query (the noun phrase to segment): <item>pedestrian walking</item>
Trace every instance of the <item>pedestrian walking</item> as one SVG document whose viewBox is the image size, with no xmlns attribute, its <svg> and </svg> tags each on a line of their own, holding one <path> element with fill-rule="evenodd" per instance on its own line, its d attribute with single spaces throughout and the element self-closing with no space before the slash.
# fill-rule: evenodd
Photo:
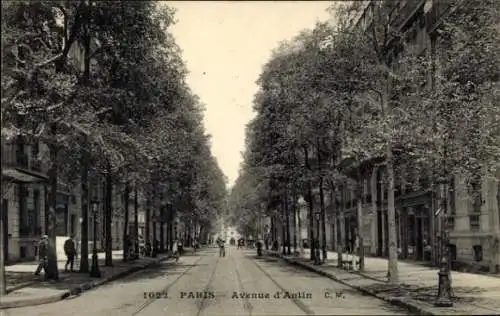
<svg viewBox="0 0 500 316">
<path fill-rule="evenodd" d="M 38 259 L 39 263 L 36 270 L 34 274 L 38 276 L 43 268 L 45 275 L 47 274 L 48 256 L 48 252 L 49 242 L 48 237 L 47 235 L 43 235 L 38 245 Z"/>
<path fill-rule="evenodd" d="M 197 248 L 198 248 L 198 240 L 195 238 L 194 237 L 193 244 L 193 253 L 195 253 Z"/>
<path fill-rule="evenodd" d="M 172 253 L 173 253 L 177 263 L 178 259 L 179 261 L 180 254 L 178 244 L 179 242 L 176 240 L 175 239 L 173 245 L 172 249 Z"/>
<path fill-rule="evenodd" d="M 69 271 L 68 270 L 68 265 L 70 265 L 70 271 L 73 272 L 74 270 L 74 260 L 77 254 L 76 251 L 76 247 L 75 242 L 73 238 L 75 237 L 71 236 L 67 239 L 64 244 L 64 251 L 67 258 L 67 260 L 65 266 L 65 272 Z"/>
<path fill-rule="evenodd" d="M 219 257 L 225 257 L 225 241 L 223 239 L 219 239 L 218 243 L 219 247 Z"/>
</svg>

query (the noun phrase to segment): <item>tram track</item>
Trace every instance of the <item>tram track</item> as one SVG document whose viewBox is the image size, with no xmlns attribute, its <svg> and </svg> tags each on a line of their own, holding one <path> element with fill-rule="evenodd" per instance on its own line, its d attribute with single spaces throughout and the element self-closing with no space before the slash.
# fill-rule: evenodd
<svg viewBox="0 0 500 316">
<path fill-rule="evenodd" d="M 220 261 L 220 256 L 216 261 L 215 265 L 212 271 L 206 286 L 204 288 L 203 292 L 209 292 L 213 291 L 212 286 L 212 284 L 215 279 L 215 275 L 219 261 Z M 207 297 L 206 299 L 205 297 L 200 300 L 202 301 L 197 301 L 198 309 L 197 314 L 195 315 L 199 316 L 202 312 L 207 306 Z"/>
<path fill-rule="evenodd" d="M 289 291 L 276 281 L 257 261 L 244 256 L 244 261 L 250 261 L 253 263 L 249 266 L 245 266 L 245 270 L 252 266 L 273 283 L 280 291 L 285 292 Z M 238 260 L 239 259 L 231 256 L 225 257 L 231 261 L 231 265 L 234 269 L 234 274 L 237 284 L 239 292 L 245 292 L 245 288 L 241 272 L 239 270 L 242 266 Z M 199 263 L 205 257 L 200 257 L 187 269 L 177 276 L 174 281 L 169 283 L 169 285 L 158 291 L 164 293 L 168 293 L 185 276 L 196 267 L 199 267 Z M 218 266 L 222 259 L 218 257 L 212 269 L 211 269 L 208 280 L 202 290 L 204 293 L 209 292 L 216 293 L 215 289 L 212 287 L 217 275 Z M 196 300 L 196 316 L 201 316 L 206 309 L 214 302 L 213 297 L 203 297 Z M 151 305 L 156 302 L 162 302 L 159 304 L 168 304 L 168 300 L 161 300 L 154 298 L 148 299 L 135 310 L 131 315 L 137 315 L 143 312 Z M 296 306 L 306 315 L 316 315 L 313 311 L 298 298 L 291 297 L 286 299 Z M 254 312 L 254 308 L 249 298 L 243 297 L 242 299 L 244 315 L 253 316 L 257 316 Z M 227 297 L 227 295 L 222 295 L 222 298 Z"/>
<path fill-rule="evenodd" d="M 204 257 L 202 256 L 195 261 L 189 268 L 185 270 L 176 277 L 174 281 L 169 283 L 169 285 L 156 292 L 163 293 L 167 293 L 184 277 L 196 267 L 199 267 L 199 263 Z M 152 298 L 149 298 L 134 311 L 131 315 L 135 316 L 140 314 L 155 302 L 161 302 L 161 304 L 167 304 L 168 300 L 158 299 L 156 297 Z M 205 293 L 210 292 L 214 292 L 212 284 L 214 282 L 217 269 L 220 258 L 217 258 L 215 265 L 210 274 L 208 281 L 201 292 Z M 210 298 L 204 297 L 196 300 L 197 309 L 196 316 L 200 316 L 203 311 L 208 306 L 207 302 L 209 302 Z"/>
<path fill-rule="evenodd" d="M 177 276 L 173 282 L 169 283 L 169 285 L 163 288 L 159 291 L 156 292 L 163 293 L 168 293 L 169 290 L 175 285 L 189 272 L 194 268 L 198 266 L 197 265 L 203 258 L 204 257 L 200 257 L 187 269 L 183 271 L 180 275 Z M 137 315 L 147 308 L 147 307 L 156 302 L 159 301 L 156 297 L 152 297 L 154 298 L 147 298 L 139 307 L 139 308 L 134 311 L 131 315 L 135 316 L 136 315 Z"/>
<path fill-rule="evenodd" d="M 245 292 L 240 272 L 238 270 L 238 263 L 232 256 L 231 258 L 234 264 L 235 269 L 235 273 L 238 284 L 239 287 L 241 292 Z M 253 305 L 249 302 L 251 301 L 246 297 L 245 297 L 243 302 L 243 306 L 244 310 L 248 312 L 249 316 L 252 316 Z"/>
<path fill-rule="evenodd" d="M 289 291 L 282 286 L 266 271 L 254 260 L 246 259 L 250 261 L 254 264 L 254 266 L 259 270 L 270 280 L 283 292 Z M 314 315 L 316 314 L 299 299 L 291 297 L 288 300 L 290 301 L 307 315 Z"/>
</svg>

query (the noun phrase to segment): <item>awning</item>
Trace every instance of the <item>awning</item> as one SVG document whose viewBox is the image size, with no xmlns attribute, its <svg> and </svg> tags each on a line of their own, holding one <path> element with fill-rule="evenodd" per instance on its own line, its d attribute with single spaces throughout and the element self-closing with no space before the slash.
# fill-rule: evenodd
<svg viewBox="0 0 500 316">
<path fill-rule="evenodd" d="M 48 177 L 46 175 L 32 171 L 28 171 L 20 168 L 7 168 L 2 170 L 2 176 L 11 179 L 15 182 L 28 183 L 39 183 L 47 181 Z"/>
</svg>

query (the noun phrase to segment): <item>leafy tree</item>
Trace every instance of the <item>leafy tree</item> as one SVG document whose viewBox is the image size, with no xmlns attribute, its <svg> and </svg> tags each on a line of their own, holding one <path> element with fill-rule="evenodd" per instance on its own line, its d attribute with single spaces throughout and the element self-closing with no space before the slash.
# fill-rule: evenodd
<svg viewBox="0 0 500 316">
<path fill-rule="evenodd" d="M 62 68 L 68 58 L 69 48 L 74 42 L 75 36 L 74 32 L 68 39 L 66 25 L 60 27 L 54 10 L 57 9 L 57 3 L 33 2 L 25 2 L 11 2 L 2 4 L 4 33 L 3 40 L 3 51 L 5 57 L 2 62 L 6 75 L 2 83 L 3 94 L 6 98 L 2 99 L 2 110 L 3 122 L 16 127 L 21 137 L 32 136 L 41 138 L 49 147 L 51 165 L 49 171 L 49 208 L 47 212 L 50 220 L 48 234 L 52 241 L 52 250 L 50 254 L 47 274 L 49 278 L 58 279 L 57 262 L 55 247 L 55 209 L 57 185 L 57 161 L 58 153 L 74 135 L 77 130 L 75 126 L 78 120 L 69 120 L 89 111 L 74 104 L 77 79 L 75 68 L 68 67 Z M 81 115 L 86 118 L 93 115 Z"/>
<path fill-rule="evenodd" d="M 500 67 L 497 61 L 500 51 L 497 44 L 499 40 L 498 19 L 500 15 L 500 5 L 495 1 L 472 1 L 453 6 L 449 13 L 435 31 L 433 39 L 437 48 L 432 57 L 429 72 L 432 76 L 432 90 L 417 94 L 421 102 L 413 102 L 410 114 L 418 120 L 421 125 L 421 139 L 417 154 L 423 162 L 433 173 L 436 184 L 440 185 L 445 193 L 442 197 L 445 215 L 450 216 L 446 200 L 455 196 L 454 187 L 455 181 L 465 180 L 469 190 L 469 198 L 475 211 L 479 212 L 482 204 L 480 195 L 482 183 L 494 179 L 500 157 L 500 133 L 499 124 L 500 110 L 498 106 L 499 94 L 498 86 Z M 494 236 L 491 240 L 492 255 L 496 256 L 499 250 Z"/>
<path fill-rule="evenodd" d="M 50 146 L 52 202 L 55 203 L 55 189 L 58 177 L 69 179 L 80 178 L 83 192 L 82 199 L 83 217 L 88 218 L 88 173 L 91 168 L 107 176 L 106 223 L 108 233 L 106 237 L 106 264 L 111 265 L 111 237 L 109 228 L 113 207 L 110 199 L 113 189 L 113 182 L 125 182 L 126 205 L 130 191 L 129 182 L 134 183 L 136 189 L 141 184 L 155 183 L 154 189 L 158 190 L 157 186 L 169 188 L 173 201 L 182 201 L 187 194 L 191 205 L 198 205 L 198 219 L 206 222 L 214 207 L 218 208 L 225 193 L 222 189 L 223 177 L 208 149 L 209 142 L 203 131 L 198 99 L 189 91 L 184 82 L 186 71 L 180 55 L 180 51 L 168 29 L 173 22 L 173 10 L 148 0 L 140 3 L 99 1 L 62 2 L 64 1 L 3 3 L 3 51 L 6 57 L 2 62 L 7 75 L 2 77 L 2 125 L 15 127 L 19 134 L 37 137 Z M 70 52 L 81 52 L 83 56 L 81 66 L 69 62 Z M 87 248 L 82 246 L 82 271 L 88 269 Z M 163 126 L 157 117 L 167 118 L 171 125 Z M 211 181 L 218 183 L 214 190 L 208 185 Z M 87 220 L 82 223 L 83 232 L 87 232 Z M 182 197 L 174 196 L 179 189 L 183 191 Z M 82 243 L 87 246 L 87 237 L 84 233 Z M 179 150 L 169 151 L 168 146 Z M 191 170 L 196 163 L 196 171 Z M 52 272 L 57 279 L 57 271 Z"/>
</svg>

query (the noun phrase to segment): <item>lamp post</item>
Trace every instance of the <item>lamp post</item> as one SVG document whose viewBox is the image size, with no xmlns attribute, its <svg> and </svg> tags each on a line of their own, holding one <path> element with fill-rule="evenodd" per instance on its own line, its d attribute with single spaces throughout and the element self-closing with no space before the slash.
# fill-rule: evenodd
<svg viewBox="0 0 500 316">
<path fill-rule="evenodd" d="M 302 257 L 304 250 L 303 246 L 302 233 L 302 211 L 305 206 L 306 206 L 306 202 L 303 197 L 304 196 L 300 196 L 298 202 L 299 206 L 299 210 L 297 215 L 298 219 L 297 221 L 298 223 L 298 230 L 299 250 L 299 257 Z"/>
<path fill-rule="evenodd" d="M 434 306 L 441 307 L 452 307 L 453 303 L 451 299 L 451 287 L 450 266 L 449 255 L 450 257 L 449 242 L 448 223 L 447 218 L 447 214 L 443 214 L 441 226 L 442 228 L 441 233 L 442 237 L 441 250 L 442 255 L 440 265 L 440 269 L 438 273 L 438 290 L 437 299 Z"/>
<path fill-rule="evenodd" d="M 76 242 L 77 254 L 80 253 L 81 256 L 81 240 L 82 238 L 81 227 L 83 220 L 83 219 L 84 218 L 80 217 L 79 216 L 78 223 L 79 221 L 80 233 L 78 237 L 78 241 Z"/>
<path fill-rule="evenodd" d="M 315 213 L 316 225 L 316 230 L 315 247 L 314 249 L 315 253 L 314 263 L 315 265 L 319 265 L 321 264 L 320 251 L 319 237 L 320 223 L 320 212 L 316 211 Z"/>
<path fill-rule="evenodd" d="M 92 262 L 90 274 L 91 277 L 95 277 L 100 278 L 101 276 L 98 260 L 98 256 L 96 244 L 97 232 L 97 216 L 99 208 L 99 203 L 100 203 L 97 199 L 93 199 L 91 202 L 92 207 L 93 221 L 93 241 L 92 258 Z"/>
</svg>

